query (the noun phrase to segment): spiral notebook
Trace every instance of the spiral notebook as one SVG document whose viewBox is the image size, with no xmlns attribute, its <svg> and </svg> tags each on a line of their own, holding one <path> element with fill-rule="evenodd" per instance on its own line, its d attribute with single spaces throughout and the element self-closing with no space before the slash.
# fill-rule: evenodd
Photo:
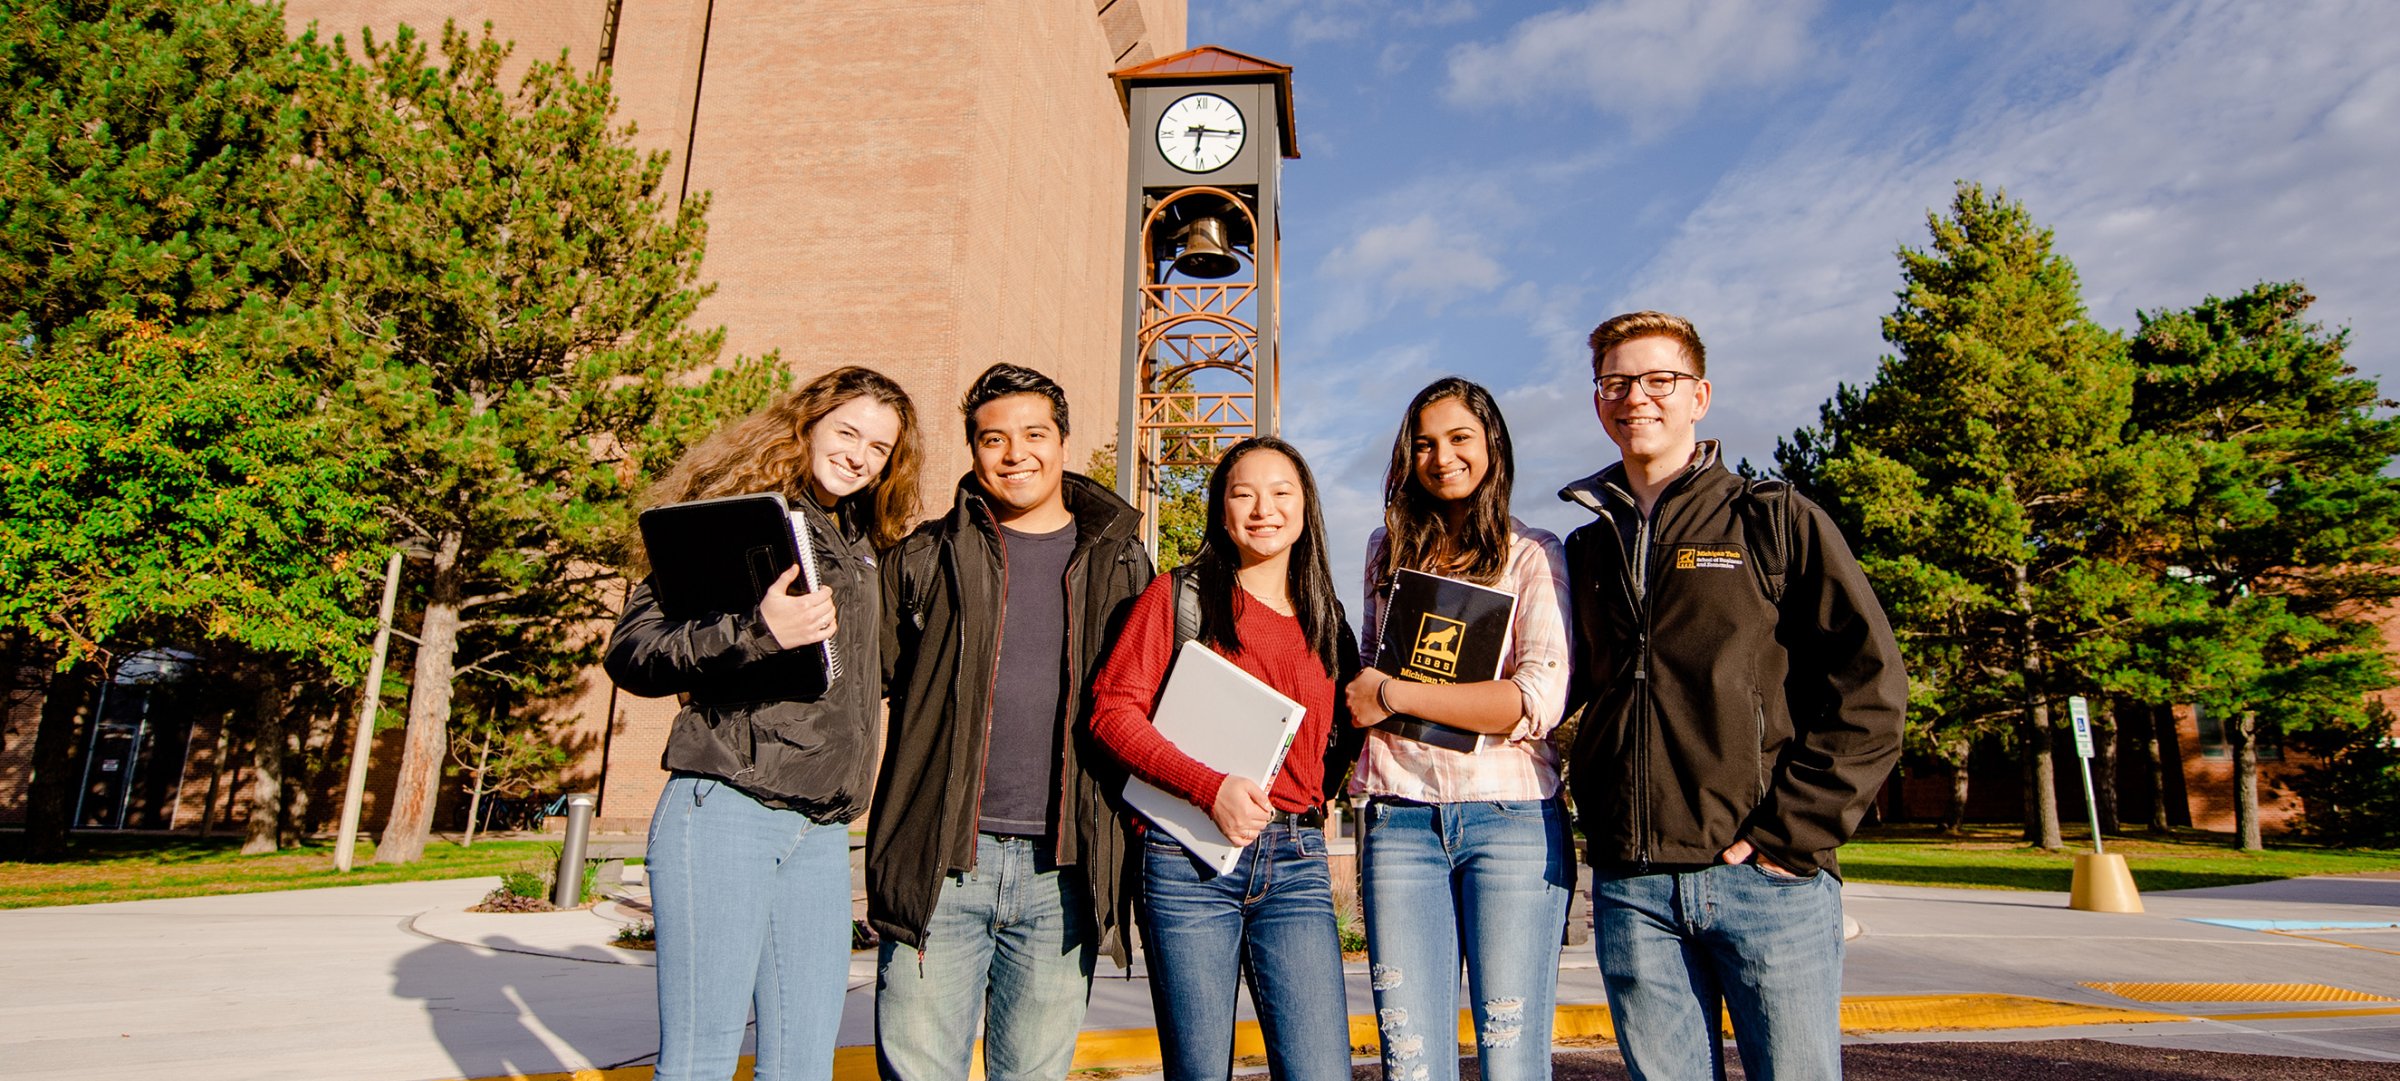
<svg viewBox="0 0 2400 1081">
<path fill-rule="evenodd" d="M 1306 709 L 1197 641 L 1186 641 L 1179 651 L 1151 719 L 1156 729 L 1186 754 L 1219 772 L 1248 778 L 1269 791 L 1299 731 Z M 1206 809 L 1137 777 L 1127 780 L 1123 794 L 1128 804 L 1220 874 L 1230 870 L 1243 853 L 1217 827 Z"/>
<path fill-rule="evenodd" d="M 652 569 L 651 584 L 662 612 L 675 619 L 698 619 L 753 610 L 775 579 L 797 562 L 803 591 L 821 589 L 819 545 L 802 512 L 792 510 L 779 493 L 758 493 L 676 503 L 643 511 L 638 523 Z M 841 672 L 840 654 L 833 640 L 787 652 L 821 656 L 828 683 Z"/>
</svg>

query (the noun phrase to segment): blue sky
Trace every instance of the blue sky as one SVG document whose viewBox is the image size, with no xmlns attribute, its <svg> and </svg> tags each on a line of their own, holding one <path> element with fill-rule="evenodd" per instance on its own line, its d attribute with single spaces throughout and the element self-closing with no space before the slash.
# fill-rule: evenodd
<svg viewBox="0 0 2400 1081">
<path fill-rule="evenodd" d="M 1590 414 L 1585 335 L 1608 314 L 1656 307 L 1692 317 L 1708 342 L 1716 400 L 1701 434 L 1724 440 L 1729 456 L 1769 462 L 1777 438 L 1812 420 L 1838 382 L 1871 379 L 1898 283 L 1895 249 L 1925 244 L 1925 214 L 1947 205 L 1955 179 L 1980 180 L 2024 201 L 2081 271 L 2087 305 L 2104 326 L 2132 328 L 2136 311 L 2173 309 L 2266 280 L 2302 279 L 2318 295 L 2317 318 L 2352 330 L 2352 363 L 2400 393 L 2400 233 L 2392 206 L 2400 175 L 2400 3 L 1813 3 L 1802 0 L 1609 0 L 1563 3 L 1450 0 L 1191 0 L 1188 37 L 1294 65 L 1299 159 L 1285 165 L 1284 433 L 1305 450 L 1323 482 L 1337 574 L 1354 605 L 1364 536 L 1380 518 L 1380 481 L 1400 413 L 1417 388 L 1445 373 L 1467 374 L 1500 394 L 1518 445 L 1517 514 L 1562 535 L 1585 517 L 1551 498 L 1558 485 L 1616 459 Z"/>
</svg>

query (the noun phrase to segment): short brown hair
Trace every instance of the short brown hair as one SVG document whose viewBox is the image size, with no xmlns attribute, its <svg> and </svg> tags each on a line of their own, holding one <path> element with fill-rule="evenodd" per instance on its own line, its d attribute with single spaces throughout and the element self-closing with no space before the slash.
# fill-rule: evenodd
<svg viewBox="0 0 2400 1081">
<path fill-rule="evenodd" d="M 1655 310 L 1645 310 L 1613 316 L 1599 325 L 1589 337 L 1594 377 L 1599 376 L 1605 352 L 1627 341 L 1648 337 L 1663 337 L 1676 341 L 1691 362 L 1694 375 L 1706 378 L 1705 348 L 1693 324 L 1683 317 Z"/>
</svg>

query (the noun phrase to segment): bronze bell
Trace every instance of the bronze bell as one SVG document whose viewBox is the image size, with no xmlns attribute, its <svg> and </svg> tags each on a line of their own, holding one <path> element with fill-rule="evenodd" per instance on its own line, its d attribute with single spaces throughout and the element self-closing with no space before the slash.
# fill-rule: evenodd
<svg viewBox="0 0 2400 1081">
<path fill-rule="evenodd" d="M 1231 251 L 1226 227 L 1221 219 L 1214 217 L 1198 217 L 1184 229 L 1179 237 L 1182 249 L 1172 264 L 1177 271 L 1192 278 L 1213 279 L 1230 276 L 1240 269 L 1240 261 Z"/>
</svg>

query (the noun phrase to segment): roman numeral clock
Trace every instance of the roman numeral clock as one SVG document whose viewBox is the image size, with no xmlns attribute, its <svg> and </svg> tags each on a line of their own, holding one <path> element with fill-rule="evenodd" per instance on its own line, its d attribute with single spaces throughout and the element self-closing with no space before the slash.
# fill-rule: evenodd
<svg viewBox="0 0 2400 1081">
<path fill-rule="evenodd" d="M 1247 436 L 1278 432 L 1279 226 L 1281 162 L 1299 156 L 1292 125 L 1291 67 L 1218 47 L 1205 46 L 1112 72 L 1129 120 L 1126 276 L 1116 489 L 1143 512 L 1146 538 L 1156 552 L 1156 495 L 1167 472 L 1211 467 L 1225 448 Z"/>
</svg>

